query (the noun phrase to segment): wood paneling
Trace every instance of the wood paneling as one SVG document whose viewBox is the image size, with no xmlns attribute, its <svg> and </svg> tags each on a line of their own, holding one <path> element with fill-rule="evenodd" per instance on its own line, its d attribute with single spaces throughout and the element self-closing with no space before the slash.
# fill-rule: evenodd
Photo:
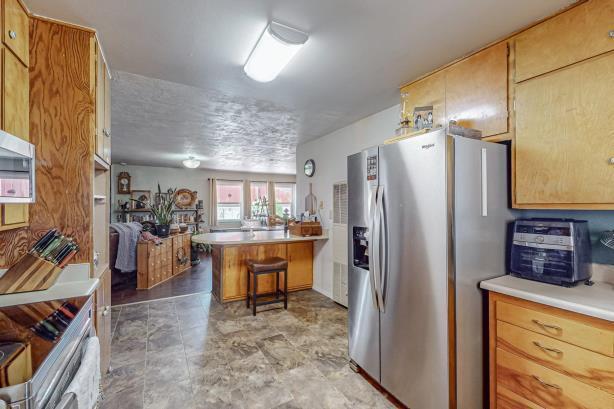
<svg viewBox="0 0 614 409">
<path fill-rule="evenodd" d="M 312 288 L 313 282 L 313 242 L 305 242 L 291 243 L 287 244 L 288 274 L 288 291 L 296 291 L 302 289 Z M 282 275 L 280 278 L 280 289 L 284 288 L 284 280 Z"/>
<path fill-rule="evenodd" d="M 614 395 L 614 358 L 604 356 L 546 336 L 535 333 L 502 321 L 497 321 L 497 346 L 508 351 L 544 366 L 565 374 L 581 382 L 586 383 Z"/>
<path fill-rule="evenodd" d="M 462 126 L 481 130 L 483 137 L 506 133 L 508 129 L 508 48 L 507 42 L 502 42 L 478 53 L 445 69 L 445 108 L 448 120 L 455 120 Z"/>
<path fill-rule="evenodd" d="M 609 35 L 609 31 L 614 29 L 614 3 L 610 0 L 591 0 L 556 16 L 516 36 L 516 81 L 522 81 L 609 51 L 614 50 L 614 41 Z"/>
<path fill-rule="evenodd" d="M 34 18 L 31 22 L 30 77 L 30 141 L 36 145 L 37 165 L 37 201 L 32 207 L 30 214 L 30 226 L 33 240 L 52 227 L 57 227 L 66 234 L 73 236 L 82 249 L 75 257 L 74 263 L 92 261 L 93 166 L 94 139 L 93 128 L 95 111 L 93 87 L 90 76 L 90 40 L 93 33 Z"/>
<path fill-rule="evenodd" d="M 3 20 L 4 26 L 2 32 L 2 40 L 27 67 L 29 64 L 29 19 L 27 13 L 22 7 L 18 0 L 3 0 Z"/>
<path fill-rule="evenodd" d="M 614 396 L 530 361 L 517 356 L 497 347 L 496 357 L 497 361 L 497 384 L 539 405 L 549 408 L 563 408 L 612 409 L 614 405 Z"/>
<path fill-rule="evenodd" d="M 433 106 L 433 127 L 438 125 L 445 126 L 446 124 L 445 89 L 445 74 L 442 72 L 438 72 L 416 82 L 412 83 L 401 89 L 401 93 L 405 95 L 402 104 L 405 108 L 403 115 L 413 119 L 413 112 L 416 107 L 429 106 Z"/>
<path fill-rule="evenodd" d="M 614 189 L 608 188 L 614 185 L 614 165 L 609 163 L 610 158 L 614 158 L 614 92 L 614 51 L 607 54 L 519 84 L 516 89 L 515 181 L 517 204 L 566 204 L 584 208 L 596 207 L 611 208 L 614 204 Z"/>
</svg>

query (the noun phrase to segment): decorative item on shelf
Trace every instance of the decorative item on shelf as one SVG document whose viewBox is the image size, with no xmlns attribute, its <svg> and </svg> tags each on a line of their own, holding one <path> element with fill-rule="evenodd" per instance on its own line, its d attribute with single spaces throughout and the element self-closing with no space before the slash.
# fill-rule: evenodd
<svg viewBox="0 0 614 409">
<path fill-rule="evenodd" d="M 610 249 L 614 250 L 614 231 L 604 231 L 600 237 L 600 241 L 602 244 Z"/>
<path fill-rule="evenodd" d="M 414 107 L 413 122 L 413 126 L 414 130 L 430 129 L 433 128 L 433 106 L 432 105 L 428 106 Z"/>
<path fill-rule="evenodd" d="M 118 200 L 118 205 L 119 209 L 123 211 L 127 211 L 130 210 L 130 202 L 128 201 Z"/>
<path fill-rule="evenodd" d="M 79 250 L 79 246 L 75 243 L 73 238 L 64 235 L 56 229 L 51 229 L 36 242 L 29 252 L 22 257 L 18 262 L 7 270 L 0 278 L 0 294 L 5 294 L 45 290 L 54 284 L 63 269 Z"/>
<path fill-rule="evenodd" d="M 402 106 L 400 116 L 399 128 L 397 128 L 395 132 L 396 136 L 401 136 L 405 135 L 413 130 L 413 123 L 412 119 L 408 114 L 406 110 L 406 99 L 408 95 L 407 93 L 401 93 Z"/>
<path fill-rule="evenodd" d="M 309 183 L 309 193 L 305 198 L 305 211 L 308 211 L 310 215 L 314 215 L 316 214 L 317 204 L 317 199 L 315 195 L 313 194 L 312 189 L 312 183 Z"/>
<path fill-rule="evenodd" d="M 120 194 L 130 194 L 131 192 L 131 178 L 128 172 L 120 172 L 117 177 L 118 178 L 117 193 Z"/>
<path fill-rule="evenodd" d="M 456 135 L 479 140 L 482 138 L 482 131 L 475 129 L 467 128 L 460 125 L 454 120 L 450 120 L 448 127 L 448 133 L 452 135 Z"/>
<path fill-rule="evenodd" d="M 151 203 L 151 190 L 133 190 L 131 193 L 131 200 L 134 206 L 134 210 L 144 210 L 148 208 Z"/>
<path fill-rule="evenodd" d="M 160 193 L 162 193 L 159 183 L 158 186 L 158 193 L 160 197 L 160 203 L 150 203 L 152 202 L 144 203 L 137 199 L 130 199 L 135 202 L 140 203 L 150 210 L 156 222 L 156 232 L 159 237 L 166 237 L 169 235 L 170 225 L 173 219 L 173 211 L 175 207 L 176 195 L 176 189 L 168 189 L 168 195 L 165 196 Z"/>
<path fill-rule="evenodd" d="M 188 225 L 184 223 L 180 223 L 179 225 L 180 233 L 184 233 L 187 232 L 188 228 Z"/>
<path fill-rule="evenodd" d="M 198 209 L 202 209 L 204 208 L 204 204 L 203 200 L 198 200 L 196 207 Z"/>
<path fill-rule="evenodd" d="M 175 203 L 177 207 L 181 209 L 185 209 L 193 207 L 197 199 L 197 192 L 185 188 L 177 190 Z"/>
<path fill-rule="evenodd" d="M 176 235 L 180 233 L 180 228 L 179 224 L 175 223 L 171 224 L 170 223 L 169 230 L 170 235 Z"/>
</svg>

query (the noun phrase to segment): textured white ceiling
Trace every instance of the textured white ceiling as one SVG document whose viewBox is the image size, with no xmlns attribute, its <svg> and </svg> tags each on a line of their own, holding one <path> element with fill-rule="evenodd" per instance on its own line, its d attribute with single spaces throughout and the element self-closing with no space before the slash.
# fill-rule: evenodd
<svg viewBox="0 0 614 409">
<path fill-rule="evenodd" d="M 239 170 L 294 172 L 294 145 L 328 133 L 397 103 L 399 85 L 552 13 L 574 1 L 570 0 L 184 0 L 172 2 L 165 0 L 24 0 L 32 11 L 38 14 L 96 28 L 99 32 L 111 68 L 119 72 L 113 86 L 113 161 L 125 160 L 130 163 L 152 163 L 175 166 L 189 151 L 218 158 L 203 163 L 204 167 Z M 242 67 L 255 42 L 270 18 L 310 33 L 309 42 L 274 82 L 264 84 L 256 83 L 245 76 Z M 201 90 L 129 75 L 127 72 L 197 88 Z M 142 95 L 160 97 L 160 101 L 142 99 Z"/>
</svg>

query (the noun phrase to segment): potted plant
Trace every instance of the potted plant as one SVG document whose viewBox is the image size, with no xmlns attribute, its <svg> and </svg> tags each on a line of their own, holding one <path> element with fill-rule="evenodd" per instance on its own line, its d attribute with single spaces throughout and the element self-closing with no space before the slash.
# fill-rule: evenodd
<svg viewBox="0 0 614 409">
<path fill-rule="evenodd" d="M 162 194 L 160 186 L 158 183 L 158 194 L 155 201 L 153 203 L 149 202 L 142 202 L 136 199 L 131 199 L 133 200 L 142 203 L 151 211 L 156 223 L 156 232 L 159 237 L 169 237 L 170 225 L 172 222 L 173 211 L 175 207 L 176 193 L 176 189 L 168 189 L 167 194 Z"/>
</svg>

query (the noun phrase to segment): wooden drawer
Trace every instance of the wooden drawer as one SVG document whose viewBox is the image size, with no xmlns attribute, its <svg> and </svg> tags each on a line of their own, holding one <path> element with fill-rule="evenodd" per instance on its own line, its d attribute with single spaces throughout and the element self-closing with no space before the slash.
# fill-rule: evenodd
<svg viewBox="0 0 614 409">
<path fill-rule="evenodd" d="M 497 347 L 504 349 L 527 359 L 565 374 L 581 382 L 589 384 L 614 395 L 614 358 L 604 356 L 600 354 L 530 331 L 502 321 L 497 321 Z"/>
<path fill-rule="evenodd" d="M 498 385 L 496 395 L 496 408 L 499 409 L 546 409 L 514 393 L 503 387 L 499 386 Z"/>
<path fill-rule="evenodd" d="M 496 376 L 497 386 L 505 388 L 519 396 L 546 408 L 563 408 L 610 409 L 614 408 L 614 396 L 603 391 L 575 380 L 572 378 L 515 355 L 500 348 L 496 349 Z"/>
<path fill-rule="evenodd" d="M 4 23 L 2 39 L 8 48 L 10 48 L 21 61 L 21 62 L 27 66 L 29 65 L 29 18 L 25 11 L 21 6 L 18 0 L 3 0 L 3 23 Z"/>
<path fill-rule="evenodd" d="M 526 308 L 519 305 L 501 301 L 496 301 L 496 319 L 507 322 L 526 329 L 596 352 L 612 357 L 614 353 L 614 324 L 610 330 L 603 326 L 589 325 L 575 318 L 572 313 L 536 304 L 533 308 L 533 303 L 526 302 L 522 303 Z"/>
<path fill-rule="evenodd" d="M 613 29 L 614 13 L 614 3 L 610 0 L 593 0 L 573 8 L 518 35 L 515 42 L 516 74 L 515 78 L 517 82 L 569 65 L 614 49 L 614 41 L 609 35 L 609 31 Z"/>
</svg>

